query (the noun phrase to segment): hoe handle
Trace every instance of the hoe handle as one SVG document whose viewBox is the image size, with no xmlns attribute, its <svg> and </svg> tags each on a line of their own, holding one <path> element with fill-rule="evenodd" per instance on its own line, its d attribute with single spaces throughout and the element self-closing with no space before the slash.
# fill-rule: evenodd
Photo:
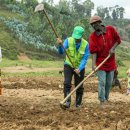
<svg viewBox="0 0 130 130">
<path fill-rule="evenodd" d="M 56 37 L 57 39 L 58 37 L 58 35 L 54 27 L 47 14 L 44 8 L 43 10 L 45 15 L 54 33 Z M 72 65 L 73 68 L 75 68 L 75 67 L 67 52 L 62 43 L 61 45 L 64 50 L 64 51 Z M 77 75 L 80 76 L 80 74 Z"/>
<path fill-rule="evenodd" d="M 50 24 L 53 31 L 56 37 L 57 39 L 58 37 L 58 35 L 54 27 L 47 14 L 44 8 L 43 10 L 45 15 L 49 23 Z"/>
<path fill-rule="evenodd" d="M 112 55 L 108 55 L 104 60 L 104 61 L 97 66 L 94 71 L 93 71 L 85 78 L 83 79 L 85 80 L 83 80 L 73 89 L 69 95 L 67 95 L 67 96 L 64 100 L 59 103 L 62 105 L 68 100 L 68 99 L 80 86 L 92 75 L 106 62 L 110 57 Z"/>
</svg>

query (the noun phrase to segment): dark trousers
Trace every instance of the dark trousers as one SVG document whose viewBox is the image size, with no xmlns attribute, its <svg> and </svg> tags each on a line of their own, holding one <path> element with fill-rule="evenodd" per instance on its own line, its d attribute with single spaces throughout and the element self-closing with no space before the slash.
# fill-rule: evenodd
<svg viewBox="0 0 130 130">
<path fill-rule="evenodd" d="M 75 73 L 73 68 L 68 65 L 64 65 L 64 97 L 65 97 L 70 93 L 72 85 L 71 87 L 71 85 L 73 74 L 74 76 L 74 83 L 76 87 L 84 78 L 85 69 L 83 69 L 80 73 L 80 77 Z M 83 84 L 77 89 L 76 94 L 76 105 L 80 105 L 82 101 L 82 98 L 84 89 Z M 67 101 L 67 102 L 71 103 L 71 96 Z"/>
</svg>

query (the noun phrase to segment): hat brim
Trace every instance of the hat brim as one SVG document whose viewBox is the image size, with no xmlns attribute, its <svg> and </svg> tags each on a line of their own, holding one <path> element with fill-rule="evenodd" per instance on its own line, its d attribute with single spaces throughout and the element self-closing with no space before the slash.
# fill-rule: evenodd
<svg viewBox="0 0 130 130">
<path fill-rule="evenodd" d="M 72 34 L 72 37 L 76 39 L 81 39 L 82 37 L 82 35 L 80 35 Z"/>
</svg>

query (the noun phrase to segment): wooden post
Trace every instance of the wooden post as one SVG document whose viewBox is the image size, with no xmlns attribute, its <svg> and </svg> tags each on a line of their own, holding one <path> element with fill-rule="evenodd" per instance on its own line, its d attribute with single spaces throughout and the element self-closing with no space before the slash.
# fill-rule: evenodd
<svg viewBox="0 0 130 130">
<path fill-rule="evenodd" d="M 1 78 L 1 68 L 0 70 L 0 95 L 2 95 L 2 89 Z"/>
</svg>

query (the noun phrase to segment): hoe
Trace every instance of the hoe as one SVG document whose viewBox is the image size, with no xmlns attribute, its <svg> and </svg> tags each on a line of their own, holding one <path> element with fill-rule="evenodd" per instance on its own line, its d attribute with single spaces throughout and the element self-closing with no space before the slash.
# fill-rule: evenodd
<svg viewBox="0 0 130 130">
<path fill-rule="evenodd" d="M 66 109 L 66 107 L 65 103 L 68 99 L 81 85 L 90 77 L 105 63 L 110 57 L 112 55 L 108 55 L 104 60 L 104 61 L 97 66 L 94 71 L 93 71 L 88 75 L 86 76 L 88 77 L 83 78 L 85 79 L 81 81 L 75 88 L 76 89 L 73 89 L 69 95 L 62 101 L 60 103 L 61 108 Z M 52 24 L 52 23 L 49 18 L 44 8 L 44 4 L 39 4 L 35 7 L 35 11 L 33 12 L 38 12 L 43 11 L 52 29 L 57 39 L 58 38 L 59 38 L 53 25 Z M 62 43 L 62 46 L 66 55 L 70 61 L 73 67 L 74 68 L 75 68 L 74 65 L 71 60 L 69 56 L 66 51 L 66 50 L 63 45 Z"/>
<path fill-rule="evenodd" d="M 52 29 L 57 39 L 58 38 L 59 38 L 57 33 L 56 32 L 56 31 L 53 25 L 48 16 L 44 7 L 44 4 L 40 3 L 42 4 L 38 4 L 35 8 L 35 11 L 33 12 L 38 12 L 43 11 Z M 71 63 L 74 69 L 75 67 L 67 52 L 63 45 L 64 44 L 61 44 L 63 49 L 64 49 L 64 51 L 66 55 Z M 80 76 L 79 73 L 78 76 Z"/>
<path fill-rule="evenodd" d="M 83 79 L 85 80 L 83 80 L 72 90 L 70 94 L 68 94 L 64 100 L 60 102 L 60 105 L 62 109 L 66 109 L 67 108 L 65 103 L 68 99 L 80 86 L 90 77 L 104 64 L 110 57 L 112 55 L 109 54 L 104 60 L 104 61 L 97 66 L 94 71 L 93 71 L 88 75 L 86 75 L 88 76 Z"/>
</svg>

